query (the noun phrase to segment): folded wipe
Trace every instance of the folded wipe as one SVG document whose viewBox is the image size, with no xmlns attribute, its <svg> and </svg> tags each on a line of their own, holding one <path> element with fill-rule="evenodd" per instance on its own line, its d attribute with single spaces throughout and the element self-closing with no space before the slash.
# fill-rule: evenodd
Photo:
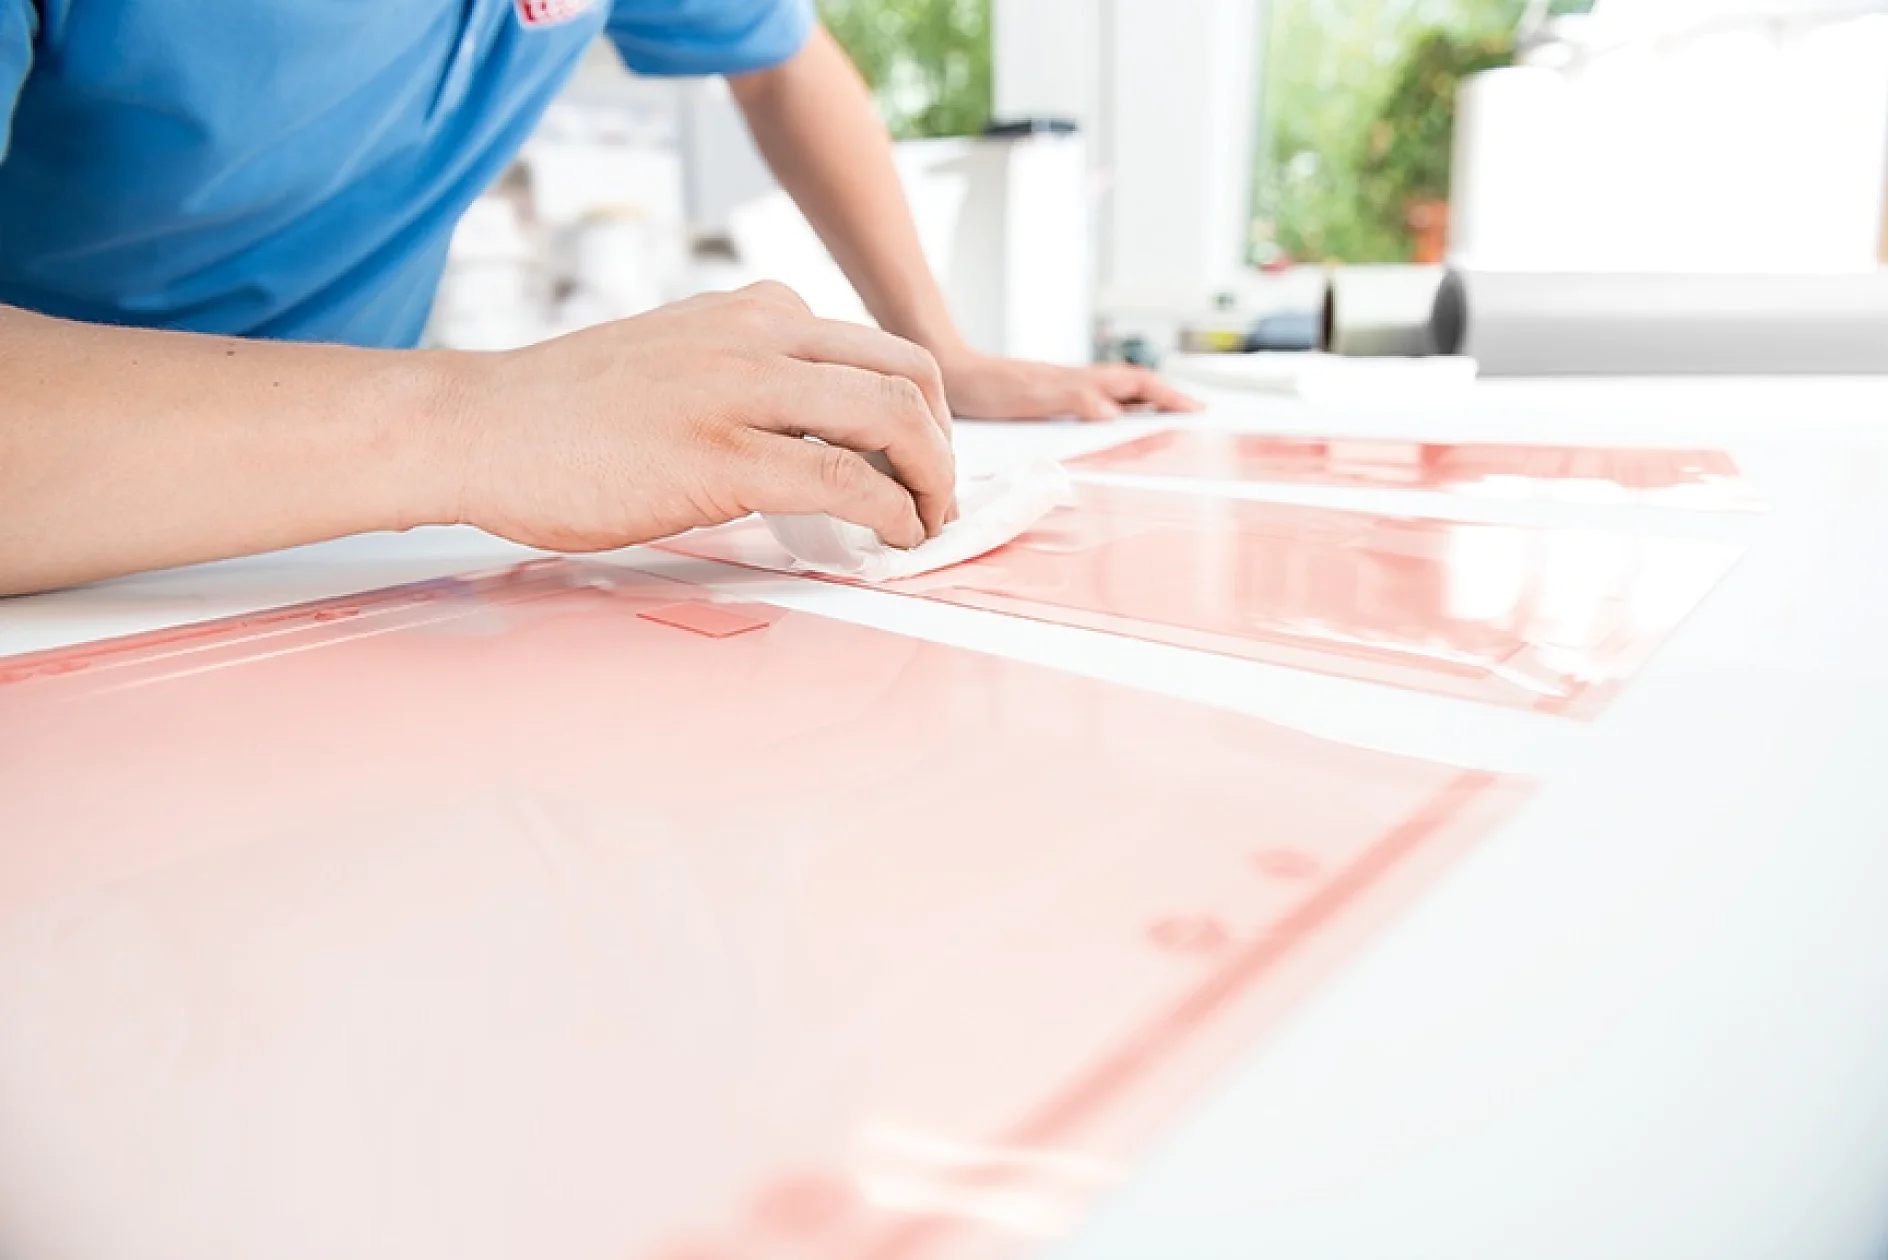
<svg viewBox="0 0 1888 1260">
<path fill-rule="evenodd" d="M 871 529 L 824 515 L 772 515 L 762 517 L 775 538 L 805 570 L 875 583 L 911 577 L 974 559 L 1014 540 L 1057 507 L 1074 502 L 1071 481 L 1058 463 L 1044 459 L 992 476 L 963 480 L 958 487 L 959 518 L 917 547 L 905 551 L 883 543 Z"/>
</svg>

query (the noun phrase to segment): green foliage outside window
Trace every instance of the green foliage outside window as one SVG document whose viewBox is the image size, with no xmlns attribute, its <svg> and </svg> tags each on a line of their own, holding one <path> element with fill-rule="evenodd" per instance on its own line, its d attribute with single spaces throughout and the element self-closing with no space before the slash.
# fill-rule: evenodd
<svg viewBox="0 0 1888 1260">
<path fill-rule="evenodd" d="M 1367 198 L 1365 212 L 1390 231 L 1407 224 L 1410 207 L 1422 201 L 1445 201 L 1449 192 L 1456 93 L 1463 79 L 1489 69 L 1513 63 L 1515 42 L 1508 32 L 1463 35 L 1435 27 L 1420 34 L 1399 64 L 1376 117 L 1363 134 L 1359 162 L 1360 183 Z"/>
<path fill-rule="evenodd" d="M 991 35 L 990 0 L 820 0 L 821 19 L 859 67 L 895 137 L 905 139 L 977 134 L 989 119 L 992 107 Z"/>
<path fill-rule="evenodd" d="M 1391 262 L 1408 260 L 1414 246 L 1407 212 L 1413 203 L 1447 196 L 1456 89 L 1461 78 L 1512 61 L 1514 34 L 1527 7 L 1526 0 L 1269 0 L 1261 118 L 1262 139 L 1255 184 L 1254 253 L 1261 262 L 1280 255 L 1302 261 Z M 1590 8 L 1590 0 L 1558 0 L 1550 11 L 1565 12 Z"/>
<path fill-rule="evenodd" d="M 1413 241 L 1407 215 L 1412 202 L 1446 196 L 1456 86 L 1464 76 L 1511 59 L 1513 35 L 1529 0 L 1267 0 L 1260 113 L 1262 137 L 1254 189 L 1254 254 L 1260 262 L 1281 255 L 1304 261 L 1397 261 L 1409 258 Z M 901 139 L 976 134 L 989 119 L 992 107 L 990 0 L 819 0 L 820 16 L 861 70 L 893 135 Z M 1592 0 L 1553 0 L 1553 12 L 1585 10 Z M 1149 73 L 1185 73 L 1185 67 L 1149 67 Z"/>
</svg>

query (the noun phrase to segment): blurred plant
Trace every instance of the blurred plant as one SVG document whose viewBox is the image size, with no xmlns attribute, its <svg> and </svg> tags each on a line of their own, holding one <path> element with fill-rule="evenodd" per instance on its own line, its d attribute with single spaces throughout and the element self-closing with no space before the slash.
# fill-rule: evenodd
<svg viewBox="0 0 1888 1260">
<path fill-rule="evenodd" d="M 990 0 L 821 0 L 819 7 L 824 23 L 856 63 L 874 94 L 885 121 L 897 139 L 977 134 L 989 119 L 992 103 Z"/>
<path fill-rule="evenodd" d="M 1363 134 L 1358 169 L 1370 216 L 1390 233 L 1408 227 L 1411 208 L 1422 202 L 1448 199 L 1457 93 L 1463 79 L 1480 72 L 1513 63 L 1516 45 L 1513 29 L 1464 34 L 1434 26 L 1418 34 L 1394 72 L 1375 118 Z"/>
<path fill-rule="evenodd" d="M 1512 60 L 1513 33 L 1529 8 L 1528 0 L 1271 0 L 1268 17 L 1261 111 L 1262 141 L 1255 177 L 1254 260 L 1264 264 L 1285 257 L 1301 261 L 1390 262 L 1409 259 L 1413 243 L 1407 215 L 1412 202 L 1446 195 L 1456 86 L 1467 74 Z M 1554 13 L 1584 9 L 1592 0 L 1555 0 Z"/>
</svg>

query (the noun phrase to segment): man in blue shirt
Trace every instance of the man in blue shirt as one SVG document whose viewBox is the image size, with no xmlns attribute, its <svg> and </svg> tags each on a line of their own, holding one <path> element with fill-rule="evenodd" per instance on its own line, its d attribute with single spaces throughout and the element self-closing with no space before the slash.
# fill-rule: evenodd
<svg viewBox="0 0 1888 1260">
<path fill-rule="evenodd" d="M 463 520 L 533 545 L 572 550 L 617 547 L 760 511 L 832 512 L 905 547 L 938 530 L 953 511 L 949 413 L 1105 418 L 1127 404 L 1189 405 L 1148 373 L 1129 367 L 1066 368 L 987 357 L 965 346 L 923 261 L 882 130 L 855 71 L 798 0 L 0 0 L 0 595 L 379 529 Z M 885 331 L 817 320 L 780 285 L 706 297 L 510 353 L 415 351 L 458 215 L 510 160 L 590 41 L 601 32 L 644 75 L 726 74 L 764 155 L 811 220 Z M 863 458 L 878 451 L 889 461 L 890 477 Z"/>
</svg>

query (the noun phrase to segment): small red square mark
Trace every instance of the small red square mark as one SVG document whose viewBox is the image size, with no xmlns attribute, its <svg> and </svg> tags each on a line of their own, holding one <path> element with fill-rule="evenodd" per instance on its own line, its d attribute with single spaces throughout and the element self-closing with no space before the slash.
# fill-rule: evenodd
<svg viewBox="0 0 1888 1260">
<path fill-rule="evenodd" d="M 720 604 L 703 601 L 689 601 L 638 613 L 641 618 L 718 639 L 765 628 L 777 614 L 773 610 L 754 605 Z"/>
</svg>

